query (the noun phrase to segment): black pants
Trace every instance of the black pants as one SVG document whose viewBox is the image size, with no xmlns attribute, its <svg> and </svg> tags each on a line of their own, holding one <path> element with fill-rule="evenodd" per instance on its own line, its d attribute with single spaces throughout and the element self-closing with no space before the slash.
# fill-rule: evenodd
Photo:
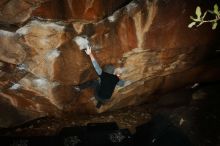
<svg viewBox="0 0 220 146">
<path fill-rule="evenodd" d="M 97 80 L 90 80 L 92 81 L 88 81 L 79 85 L 79 88 L 82 90 L 88 88 L 92 88 L 96 90 L 94 91 L 98 91 L 98 90 L 100 86 L 99 81 Z"/>
<path fill-rule="evenodd" d="M 100 84 L 99 80 L 93 80 L 89 81 L 79 85 L 80 90 L 82 90 L 88 88 L 93 88 L 94 90 L 94 95 L 97 101 L 103 103 L 107 102 L 109 100 L 102 99 L 102 98 L 98 96 L 98 92 L 100 88 Z"/>
</svg>

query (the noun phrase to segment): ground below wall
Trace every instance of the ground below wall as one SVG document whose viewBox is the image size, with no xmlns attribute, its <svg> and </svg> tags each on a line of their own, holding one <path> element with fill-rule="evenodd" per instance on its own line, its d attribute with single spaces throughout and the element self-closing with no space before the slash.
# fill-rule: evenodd
<svg viewBox="0 0 220 146">
<path fill-rule="evenodd" d="M 68 114 L 62 118 L 46 117 L 34 120 L 17 127 L 9 129 L 0 129 L 0 136 L 11 136 L 40 136 L 44 135 L 45 136 L 54 135 L 60 132 L 63 127 L 81 126 L 85 126 L 89 123 L 95 123 L 116 122 L 120 128 L 128 128 L 131 133 L 135 133 L 135 127 L 147 122 L 154 116 L 159 114 L 164 116 L 168 118 L 172 123 L 183 131 L 192 142 L 195 145 L 201 145 L 205 146 L 216 145 L 216 146 L 220 144 L 219 129 L 220 117 L 220 112 L 219 108 L 220 101 L 219 96 L 220 82 L 215 82 L 213 83 L 198 84 L 196 87 L 189 87 L 180 89 L 160 97 L 160 99 L 151 104 L 138 106 L 134 107 L 130 107 L 112 112 L 108 112 L 104 114 L 87 116 Z"/>
</svg>

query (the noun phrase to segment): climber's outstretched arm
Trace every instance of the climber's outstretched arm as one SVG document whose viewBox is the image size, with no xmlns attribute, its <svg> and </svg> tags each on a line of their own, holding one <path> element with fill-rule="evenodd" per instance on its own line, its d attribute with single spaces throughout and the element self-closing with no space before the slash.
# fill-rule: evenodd
<svg viewBox="0 0 220 146">
<path fill-rule="evenodd" d="M 89 54 L 89 56 L 94 67 L 98 75 L 101 75 L 102 71 L 101 67 L 99 65 L 96 60 L 91 51 L 91 47 L 89 45 L 85 51 L 88 56 Z"/>
<path fill-rule="evenodd" d="M 117 84 L 118 86 L 123 87 L 125 85 L 125 81 L 123 80 L 119 80 L 119 82 Z"/>
</svg>

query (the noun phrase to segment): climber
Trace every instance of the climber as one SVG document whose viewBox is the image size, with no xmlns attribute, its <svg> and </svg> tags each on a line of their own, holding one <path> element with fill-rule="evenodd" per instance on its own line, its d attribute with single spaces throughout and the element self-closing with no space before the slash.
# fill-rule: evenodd
<svg viewBox="0 0 220 146">
<path fill-rule="evenodd" d="M 82 89 L 89 88 L 94 88 L 95 90 L 94 96 L 97 101 L 97 103 L 96 107 L 99 108 L 104 104 L 109 101 L 113 93 L 116 86 L 116 85 L 120 86 L 124 86 L 124 81 L 119 79 L 120 75 L 120 71 L 116 70 L 115 69 L 113 65 L 106 65 L 103 70 L 100 67 L 92 53 L 91 48 L 89 45 L 85 51 L 88 56 L 89 56 L 97 74 L 98 74 L 99 78 L 95 80 L 89 81 L 77 86 L 74 86 L 74 89 L 78 91 L 81 91 Z"/>
</svg>

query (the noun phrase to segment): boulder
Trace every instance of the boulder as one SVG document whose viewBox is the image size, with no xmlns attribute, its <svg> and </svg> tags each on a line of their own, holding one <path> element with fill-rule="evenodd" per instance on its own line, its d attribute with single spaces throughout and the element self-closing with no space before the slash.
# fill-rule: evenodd
<svg viewBox="0 0 220 146">
<path fill-rule="evenodd" d="M 26 106 L 26 110 L 36 107 L 36 112 L 43 111 L 56 115 L 60 111 L 64 111 L 80 113 L 97 113 L 125 107 L 132 105 L 138 105 L 154 99 L 155 95 L 159 95 L 196 82 L 205 81 L 219 80 L 219 63 L 215 66 L 204 64 L 207 58 L 214 51 L 213 45 L 218 46 L 218 39 L 219 35 L 218 31 L 211 31 L 208 26 L 190 29 L 187 26 L 190 21 L 189 16 L 194 14 L 195 7 L 201 3 L 188 0 L 184 1 L 166 0 L 157 0 L 153 1 L 143 0 L 128 1 L 122 0 L 119 1 L 111 0 L 107 2 L 102 0 L 82 1 L 79 2 L 74 0 L 62 1 L 35 1 L 28 4 L 38 3 L 37 7 L 35 11 L 31 10 L 31 16 L 39 16 L 43 18 L 19 19 L 22 24 L 15 32 L 7 32 L 3 29 L 4 35 L 0 40 L 7 50 L 1 53 L 1 60 L 14 64 L 20 65 L 25 74 L 16 80 L 22 90 L 32 92 L 27 96 L 23 94 L 18 97 L 14 94 L 20 90 L 11 91 L 5 90 L 1 94 L 12 102 L 8 102 L 18 109 L 22 107 L 16 104 L 22 99 L 26 100 L 30 95 L 35 94 L 41 97 L 26 103 L 32 106 Z M 95 57 L 102 67 L 108 64 L 113 64 L 116 68 L 122 72 L 121 79 L 125 81 L 125 86 L 121 87 L 117 87 L 110 102 L 106 104 L 99 109 L 95 108 L 94 93 L 93 89 L 86 89 L 80 92 L 76 92 L 73 88 L 76 85 L 98 78 L 89 58 L 82 49 L 82 46 L 86 46 L 86 42 L 90 44 Z M 2 75 L 1 85 L 6 89 L 11 80 L 7 77 L 7 82 L 3 80 L 6 76 Z M 9 24 L 16 23 L 8 19 L 17 20 L 8 16 L 5 22 Z M 39 103 L 43 107 L 39 110 L 34 103 Z M 79 42 L 75 41 L 77 37 L 81 37 L 84 41 Z M 12 56 L 8 55 L 8 50 L 12 50 Z M 13 6 L 10 2 L 15 2 L 11 0 L 8 5 Z M 11 41 L 12 39 L 14 43 L 7 43 Z M 16 50 L 20 50 L 19 54 Z M 207 71 L 207 66 L 210 71 Z"/>
<path fill-rule="evenodd" d="M 23 90 L 6 90 L 8 91 L 0 92 L 1 101 L 0 102 L 1 107 L 0 108 L 1 113 L 0 111 L 1 116 L 0 125 L 1 128 L 7 128 L 12 126 L 16 126 L 20 124 L 22 124 L 28 121 L 47 116 L 60 116 L 61 112 L 56 107 L 43 97 L 42 97 L 35 93 L 29 91 Z"/>
<path fill-rule="evenodd" d="M 53 68 L 54 61 L 58 56 L 62 55 L 62 53 L 59 49 L 60 46 L 71 37 L 71 32 L 66 32 L 65 29 L 65 25 L 53 22 L 43 22 L 39 20 L 33 20 L 24 26 L 20 28 L 16 31 L 16 34 L 20 36 L 23 39 L 20 39 L 20 43 L 29 48 L 27 52 L 28 54 L 26 58 L 23 62 L 27 67 L 27 70 L 33 74 L 34 74 L 39 77 L 45 77 L 52 80 L 54 75 L 54 66 Z"/>
</svg>

